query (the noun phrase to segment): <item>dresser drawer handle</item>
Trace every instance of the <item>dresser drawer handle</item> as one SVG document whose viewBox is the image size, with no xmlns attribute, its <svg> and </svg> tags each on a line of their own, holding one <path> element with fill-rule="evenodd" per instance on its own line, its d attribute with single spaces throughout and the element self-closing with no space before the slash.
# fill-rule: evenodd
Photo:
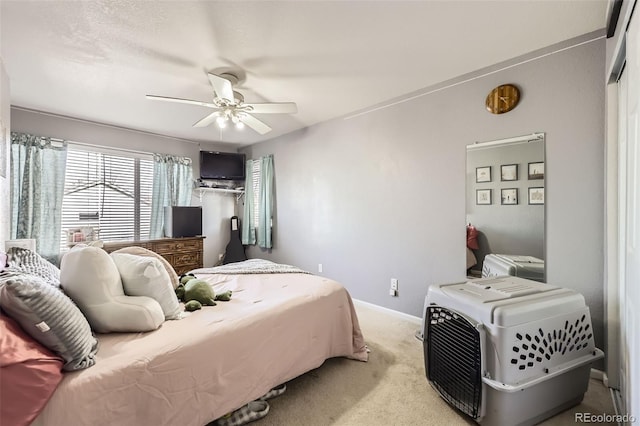
<svg viewBox="0 0 640 426">
<path fill-rule="evenodd" d="M 175 262 L 178 264 L 188 263 L 192 263 L 197 261 L 197 256 L 195 256 L 191 254 L 184 254 L 177 257 L 176 256 Z"/>
</svg>

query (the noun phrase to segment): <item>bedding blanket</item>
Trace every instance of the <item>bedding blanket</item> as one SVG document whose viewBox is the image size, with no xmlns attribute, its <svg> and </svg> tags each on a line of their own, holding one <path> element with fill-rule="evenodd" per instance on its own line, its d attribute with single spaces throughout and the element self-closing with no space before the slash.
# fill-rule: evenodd
<svg viewBox="0 0 640 426">
<path fill-rule="evenodd" d="M 216 292 L 233 290 L 232 300 L 196 311 L 179 321 L 167 321 L 157 330 L 145 333 L 98 334 L 99 346 L 95 365 L 85 370 L 67 373 L 34 425 L 186 425 L 201 426 L 263 395 L 272 388 L 320 366 L 329 357 L 345 357 L 366 362 L 368 354 L 350 295 L 343 286 L 333 280 L 304 273 L 266 273 L 208 274 L 199 269 L 195 274 L 210 283 Z"/>
<path fill-rule="evenodd" d="M 254 274 L 277 273 L 310 273 L 294 266 L 276 263 L 262 259 L 249 259 L 249 260 L 208 268 L 201 268 L 190 271 L 197 276 L 202 273 L 211 274 Z"/>
</svg>

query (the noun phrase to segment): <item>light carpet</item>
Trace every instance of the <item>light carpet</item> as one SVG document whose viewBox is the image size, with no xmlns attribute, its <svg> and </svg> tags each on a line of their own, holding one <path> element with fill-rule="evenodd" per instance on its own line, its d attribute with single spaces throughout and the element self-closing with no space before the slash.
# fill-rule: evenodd
<svg viewBox="0 0 640 426">
<path fill-rule="evenodd" d="M 257 426 L 272 426 L 379 425 L 399 426 L 430 425 L 471 425 L 475 423 L 449 406 L 427 382 L 424 367 L 422 342 L 413 336 L 420 327 L 420 323 L 356 301 L 356 309 L 364 336 L 371 351 L 369 361 L 365 363 L 341 358 L 328 359 L 322 366 L 288 382 L 286 393 L 269 401 L 271 408 L 267 416 L 253 423 Z M 548 426 L 575 424 L 575 413 L 613 414 L 614 410 L 608 390 L 599 380 L 591 379 L 588 391 L 582 403 L 541 423 Z"/>
</svg>

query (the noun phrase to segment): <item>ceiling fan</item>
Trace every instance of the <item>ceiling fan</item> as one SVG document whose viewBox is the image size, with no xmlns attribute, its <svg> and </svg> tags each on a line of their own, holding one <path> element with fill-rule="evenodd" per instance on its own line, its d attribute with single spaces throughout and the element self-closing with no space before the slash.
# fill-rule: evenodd
<svg viewBox="0 0 640 426">
<path fill-rule="evenodd" d="M 293 114 L 297 112 L 297 106 L 294 102 L 271 103 L 244 103 L 244 96 L 238 92 L 233 90 L 233 85 L 237 84 L 239 80 L 236 75 L 229 73 L 223 73 L 219 75 L 207 73 L 211 85 L 214 91 L 214 97 L 212 102 L 205 102 L 194 100 L 152 95 L 146 95 L 147 99 L 189 104 L 202 106 L 214 109 L 214 111 L 194 124 L 193 127 L 206 127 L 215 121 L 220 128 L 224 128 L 230 121 L 238 128 L 242 128 L 246 125 L 260 134 L 266 134 L 272 130 L 268 125 L 256 118 L 251 114 Z"/>
</svg>

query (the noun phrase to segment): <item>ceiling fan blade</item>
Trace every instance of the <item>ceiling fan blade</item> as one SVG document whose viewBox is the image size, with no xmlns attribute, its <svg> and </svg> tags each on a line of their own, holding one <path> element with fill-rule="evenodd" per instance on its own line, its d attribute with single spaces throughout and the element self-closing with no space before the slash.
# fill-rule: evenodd
<svg viewBox="0 0 640 426">
<path fill-rule="evenodd" d="M 208 73 L 208 77 L 217 97 L 219 98 L 226 99 L 231 102 L 235 101 L 231 82 L 228 80 L 214 74 Z"/>
<path fill-rule="evenodd" d="M 256 118 L 248 114 L 244 114 L 240 119 L 243 123 L 262 135 L 266 134 L 272 130 L 269 126 L 264 123 Z"/>
<path fill-rule="evenodd" d="M 218 109 L 219 107 L 213 103 L 209 103 L 200 101 L 169 97 L 153 95 L 146 95 L 147 99 L 164 101 L 180 103 L 195 105 Z"/>
<path fill-rule="evenodd" d="M 219 115 L 218 111 L 216 111 L 206 116 L 205 117 L 194 124 L 193 127 L 206 127 L 212 123 Z"/>
<path fill-rule="evenodd" d="M 293 114 L 297 113 L 298 109 L 296 104 L 292 102 L 284 102 L 282 103 L 246 103 L 241 105 L 245 106 L 249 106 L 252 108 L 251 112 L 260 114 L 277 113 L 286 113 Z"/>
</svg>

